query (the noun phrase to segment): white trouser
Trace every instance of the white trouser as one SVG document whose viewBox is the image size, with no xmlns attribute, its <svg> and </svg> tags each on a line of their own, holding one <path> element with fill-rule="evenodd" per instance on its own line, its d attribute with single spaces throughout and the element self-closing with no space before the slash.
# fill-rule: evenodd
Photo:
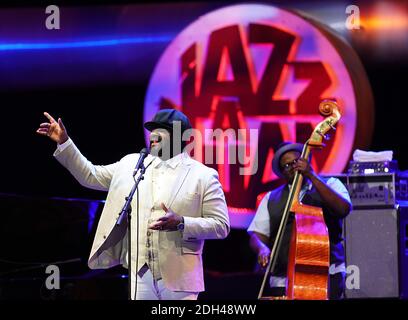
<svg viewBox="0 0 408 320">
<path fill-rule="evenodd" d="M 172 291 L 166 288 L 165 287 L 162 279 L 155 281 L 149 268 L 141 277 L 137 274 L 137 285 L 136 300 L 197 300 L 198 292 Z M 135 288 L 135 277 L 132 277 L 132 289 Z M 132 290 L 132 295 L 134 298 L 134 290 Z"/>
</svg>

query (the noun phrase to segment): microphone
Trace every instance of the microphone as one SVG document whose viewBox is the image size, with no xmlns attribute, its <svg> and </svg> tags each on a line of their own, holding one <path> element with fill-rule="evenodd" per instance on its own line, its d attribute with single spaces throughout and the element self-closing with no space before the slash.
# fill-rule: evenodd
<svg viewBox="0 0 408 320">
<path fill-rule="evenodd" d="M 142 167 L 143 167 L 143 163 L 145 158 L 147 157 L 149 153 L 147 148 L 143 148 L 140 152 L 140 156 L 133 172 L 133 177 L 135 176 L 138 170 Z"/>
</svg>

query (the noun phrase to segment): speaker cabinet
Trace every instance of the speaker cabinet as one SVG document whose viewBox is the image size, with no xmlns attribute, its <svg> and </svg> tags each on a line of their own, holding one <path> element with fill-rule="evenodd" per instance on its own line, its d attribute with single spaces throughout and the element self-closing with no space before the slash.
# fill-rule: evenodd
<svg viewBox="0 0 408 320">
<path fill-rule="evenodd" d="M 400 286 L 400 297 L 404 299 L 408 299 L 408 201 L 403 201 L 405 202 L 400 201 L 401 204 L 404 203 L 404 205 L 400 205 L 399 212 L 399 253 L 400 251 L 399 257 L 400 261 L 399 266 L 400 267 L 399 271 L 400 281 L 399 280 Z"/>
<path fill-rule="evenodd" d="M 407 293 L 407 274 L 408 270 L 407 253 L 407 233 L 408 221 L 407 217 L 408 211 L 408 207 L 400 207 L 400 209 L 375 209 L 353 210 L 345 220 L 345 236 L 346 262 L 349 270 L 359 270 L 359 288 L 357 288 L 346 281 L 346 298 L 389 298 L 406 297 Z"/>
</svg>

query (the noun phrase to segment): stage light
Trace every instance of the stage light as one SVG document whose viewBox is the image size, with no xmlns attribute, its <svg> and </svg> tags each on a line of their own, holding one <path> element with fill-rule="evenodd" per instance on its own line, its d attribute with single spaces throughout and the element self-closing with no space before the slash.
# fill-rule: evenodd
<svg viewBox="0 0 408 320">
<path fill-rule="evenodd" d="M 42 50 L 59 49 L 82 48 L 113 46 L 125 45 L 134 44 L 140 44 L 170 42 L 174 36 L 167 35 L 162 36 L 138 37 L 124 38 L 114 39 L 98 40 L 76 41 L 59 42 L 51 43 L 53 42 L 35 43 L 0 43 L 0 51 L 7 51 L 30 50 Z"/>
</svg>

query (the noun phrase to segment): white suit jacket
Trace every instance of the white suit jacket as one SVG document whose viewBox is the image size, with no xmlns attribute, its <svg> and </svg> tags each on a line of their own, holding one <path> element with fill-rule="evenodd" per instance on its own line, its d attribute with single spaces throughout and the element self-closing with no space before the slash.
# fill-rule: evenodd
<svg viewBox="0 0 408 320">
<path fill-rule="evenodd" d="M 170 197 L 165 203 L 176 213 L 184 216 L 185 228 L 183 232 L 177 231 L 164 231 L 159 233 L 159 261 L 161 273 L 165 286 L 169 289 L 175 291 L 186 291 L 197 292 L 204 291 L 202 252 L 205 239 L 222 239 L 228 235 L 230 228 L 227 207 L 224 194 L 216 171 L 187 156 L 186 155 L 176 168 L 179 177 L 175 185 L 166 187 L 171 188 Z M 120 227 L 115 225 L 119 214 L 134 182 L 132 174 L 140 154 L 129 154 L 116 163 L 104 166 L 94 165 L 83 156 L 72 141 L 62 152 L 58 150 L 53 154 L 56 158 L 83 186 L 98 190 L 108 191 L 106 202 L 100 218 L 88 263 L 90 269 L 106 269 L 122 263 L 127 268 L 127 222 L 122 223 Z M 148 192 L 152 192 L 148 186 L 151 179 L 150 170 L 146 169 L 145 179 L 139 186 L 140 210 L 151 210 L 152 206 Z M 154 158 L 150 154 L 145 161 L 146 165 Z M 137 271 L 142 266 L 137 266 Z"/>
</svg>

